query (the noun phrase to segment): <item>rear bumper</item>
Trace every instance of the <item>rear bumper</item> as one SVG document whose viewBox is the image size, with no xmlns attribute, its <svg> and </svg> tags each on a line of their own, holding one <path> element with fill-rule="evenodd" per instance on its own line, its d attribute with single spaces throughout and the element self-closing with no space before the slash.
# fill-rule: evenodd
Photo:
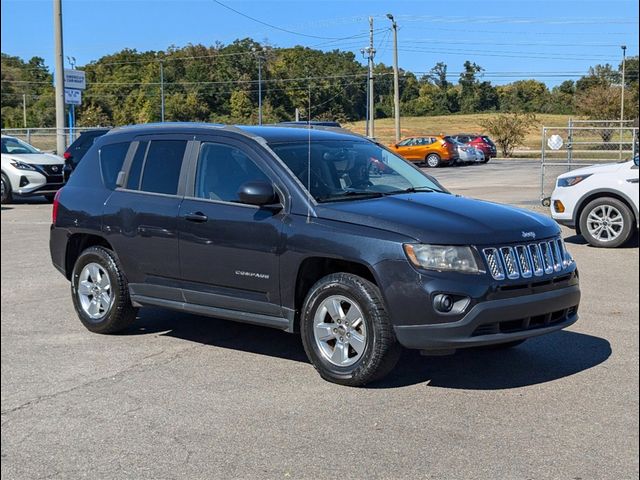
<svg viewBox="0 0 640 480">
<path fill-rule="evenodd" d="M 400 344 L 409 349 L 434 350 L 446 350 L 504 343 L 541 335 L 565 328 L 576 322 L 578 318 L 577 310 L 580 299 L 580 292 L 578 284 L 560 289 L 531 295 L 482 302 L 477 304 L 460 320 L 456 322 L 442 324 L 394 326 L 396 336 Z"/>
</svg>

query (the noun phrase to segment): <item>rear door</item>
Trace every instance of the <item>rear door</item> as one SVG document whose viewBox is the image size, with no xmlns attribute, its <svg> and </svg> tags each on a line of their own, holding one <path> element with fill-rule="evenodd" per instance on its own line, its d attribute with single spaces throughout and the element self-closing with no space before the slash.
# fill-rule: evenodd
<svg viewBox="0 0 640 480">
<path fill-rule="evenodd" d="M 264 208 L 241 203 L 237 194 L 239 187 L 246 182 L 260 180 L 273 183 L 283 192 L 284 188 L 275 174 L 257 152 L 237 139 L 221 136 L 202 136 L 194 147 L 196 153 L 187 182 L 185 198 L 179 210 L 179 250 L 185 300 L 195 304 L 274 316 L 281 316 L 279 288 L 279 260 L 283 244 L 282 237 L 284 210 Z"/>
<path fill-rule="evenodd" d="M 121 184 L 106 202 L 104 214 L 103 227 L 119 256 L 127 275 L 132 294 L 180 301 L 179 283 L 180 273 L 178 251 L 177 217 L 184 192 L 185 160 L 190 147 L 189 137 L 182 135 L 157 135 L 136 138 L 132 146 L 134 151 L 128 156 L 124 170 L 127 174 L 120 177 Z"/>
</svg>

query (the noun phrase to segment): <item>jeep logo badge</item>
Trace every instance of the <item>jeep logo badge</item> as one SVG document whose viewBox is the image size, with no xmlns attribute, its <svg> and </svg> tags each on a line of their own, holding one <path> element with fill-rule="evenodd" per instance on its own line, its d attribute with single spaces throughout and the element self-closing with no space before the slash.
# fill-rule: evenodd
<svg viewBox="0 0 640 480">
<path fill-rule="evenodd" d="M 536 236 L 535 232 L 532 231 L 528 232 L 522 231 L 522 237 L 526 239 L 530 238 L 531 239 L 535 239 L 536 237 Z"/>
<path fill-rule="evenodd" d="M 54 172 L 58 172 L 58 166 L 52 166 L 52 171 Z"/>
</svg>

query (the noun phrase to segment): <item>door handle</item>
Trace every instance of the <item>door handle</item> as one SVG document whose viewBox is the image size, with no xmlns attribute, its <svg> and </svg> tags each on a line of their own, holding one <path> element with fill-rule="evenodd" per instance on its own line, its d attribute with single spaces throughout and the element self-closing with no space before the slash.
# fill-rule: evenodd
<svg viewBox="0 0 640 480">
<path fill-rule="evenodd" d="M 207 222 L 208 218 L 207 215 L 204 214 L 200 212 L 197 212 L 193 213 L 189 213 L 185 215 L 185 220 L 197 223 L 202 223 Z"/>
</svg>

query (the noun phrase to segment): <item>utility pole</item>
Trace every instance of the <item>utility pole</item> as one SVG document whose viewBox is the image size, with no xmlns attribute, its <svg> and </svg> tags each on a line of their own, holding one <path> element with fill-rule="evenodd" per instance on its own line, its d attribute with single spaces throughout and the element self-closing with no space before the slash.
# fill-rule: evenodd
<svg viewBox="0 0 640 480">
<path fill-rule="evenodd" d="M 159 63 L 160 69 L 160 79 L 161 101 L 161 122 L 165 122 L 165 105 L 164 82 L 164 75 L 163 60 L 161 59 Z"/>
<path fill-rule="evenodd" d="M 62 155 L 66 148 L 65 129 L 65 106 L 64 83 L 64 65 L 63 42 L 62 17 L 62 5 L 61 0 L 53 0 L 54 26 L 55 64 L 55 95 L 56 117 L 56 149 L 58 154 Z"/>
<path fill-rule="evenodd" d="M 398 52 L 397 31 L 397 24 L 392 14 L 388 13 L 387 18 L 392 21 L 392 26 L 394 37 L 394 57 L 393 61 L 394 63 L 393 67 L 394 71 L 394 108 L 395 130 L 395 140 L 397 144 L 400 140 L 401 136 L 400 119 L 400 105 L 399 82 Z"/>
<path fill-rule="evenodd" d="M 375 50 L 373 44 L 374 40 L 373 21 L 373 17 L 369 17 L 370 32 L 369 53 L 369 113 L 370 117 L 369 128 L 369 137 L 374 138 L 374 121 L 375 117 L 374 96 L 374 79 L 373 75 L 374 61 Z"/>
<path fill-rule="evenodd" d="M 27 119 L 26 100 L 26 94 L 23 93 L 23 124 L 24 128 L 27 128 Z"/>
<path fill-rule="evenodd" d="M 262 120 L 262 53 L 265 52 L 265 48 L 257 49 L 256 47 L 252 47 L 252 51 L 256 54 L 258 65 L 258 124 L 262 125 L 263 121 Z"/>
<path fill-rule="evenodd" d="M 369 17 L 370 31 L 370 38 L 369 47 L 361 49 L 361 53 L 368 61 L 367 95 L 366 110 L 366 135 L 372 139 L 374 135 L 374 96 L 373 59 L 375 54 L 375 50 L 373 47 L 373 17 Z"/>
<path fill-rule="evenodd" d="M 626 53 L 626 44 L 621 46 L 623 52 L 622 71 L 621 94 L 621 102 L 620 125 L 620 136 L 619 155 L 619 159 L 622 160 L 623 144 L 623 134 L 624 112 L 624 105 L 625 83 L 625 75 Z"/>
</svg>

